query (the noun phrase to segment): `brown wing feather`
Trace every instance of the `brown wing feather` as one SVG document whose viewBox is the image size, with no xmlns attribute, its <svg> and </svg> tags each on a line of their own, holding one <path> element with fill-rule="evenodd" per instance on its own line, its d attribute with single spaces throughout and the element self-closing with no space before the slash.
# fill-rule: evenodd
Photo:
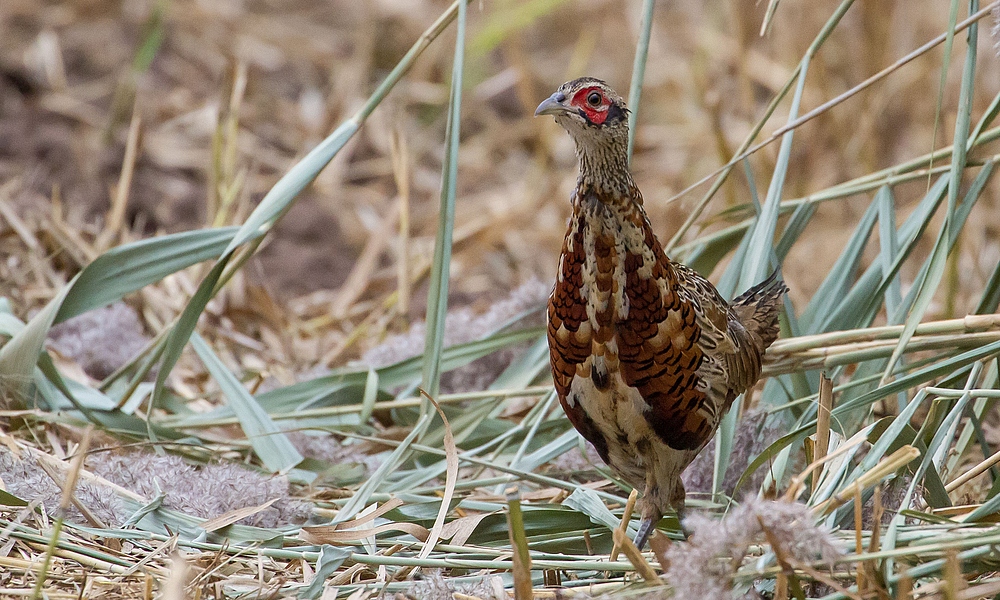
<svg viewBox="0 0 1000 600">
<path fill-rule="evenodd" d="M 703 384 L 699 370 L 706 356 L 699 342 L 703 334 L 696 305 L 679 293 L 677 274 L 663 252 L 644 216 L 637 213 L 636 224 L 642 232 L 644 245 L 652 250 L 655 259 L 649 278 L 642 274 L 643 257 L 626 253 L 625 264 L 626 293 L 629 301 L 628 318 L 618 324 L 618 354 L 621 365 L 621 375 L 626 384 L 636 388 L 649 406 L 647 421 L 660 438 L 671 447 L 678 449 L 698 448 L 712 433 L 715 409 L 710 387 Z"/>
<path fill-rule="evenodd" d="M 592 341 L 585 302 L 581 295 L 585 257 L 583 237 L 585 225 L 578 215 L 574 215 L 563 244 L 559 276 L 549 300 L 547 315 L 547 332 L 550 351 L 550 360 L 555 388 L 563 408 L 574 427 L 596 448 L 602 459 L 608 462 L 608 447 L 605 439 L 595 424 L 582 407 L 582 403 L 569 398 L 572 381 L 577 374 L 578 368 L 585 363 L 590 354 Z"/>
<path fill-rule="evenodd" d="M 647 419 L 664 442 L 677 449 L 698 449 L 711 438 L 721 419 L 736 397 L 754 385 L 760 376 L 763 353 L 776 334 L 777 306 L 785 287 L 770 280 L 739 298 L 734 311 L 709 281 L 685 265 L 669 261 L 644 216 L 637 211 L 634 222 L 643 231 L 644 243 L 651 249 L 656 260 L 650 279 L 640 277 L 641 257 L 626 256 L 627 293 L 630 301 L 628 319 L 619 324 L 619 353 L 624 381 L 638 389 L 650 408 Z M 740 318 L 746 317 L 747 327 Z"/>
<path fill-rule="evenodd" d="M 779 298 L 784 288 L 744 295 L 732 310 L 711 283 L 692 270 L 667 258 L 641 209 L 636 205 L 630 219 L 639 237 L 625 247 L 623 256 L 616 257 L 615 242 L 602 234 L 594 236 L 595 292 L 613 292 L 615 268 L 624 268 L 627 315 L 616 315 L 612 302 L 595 315 L 594 335 L 581 291 L 584 285 L 586 215 L 575 210 L 562 251 L 560 274 L 549 302 L 548 331 L 553 377 L 560 400 L 572 424 L 605 456 L 608 444 L 594 422 L 583 409 L 581 403 L 569 397 L 574 376 L 590 377 L 587 361 L 596 346 L 603 348 L 615 337 L 619 374 L 626 385 L 636 388 L 649 407 L 645 417 L 654 431 L 667 445 L 680 450 L 698 449 L 711 438 L 720 420 L 736 397 L 759 379 L 764 348 L 762 335 L 771 337 L 777 310 L 757 308 L 757 297 Z M 652 252 L 653 264 L 647 269 L 641 248 Z M 760 332 L 746 328 L 739 317 L 752 316 L 747 326 L 761 328 Z"/>
<path fill-rule="evenodd" d="M 724 386 L 725 390 L 718 413 L 727 412 L 733 399 L 755 384 L 761 374 L 761 359 L 764 347 L 756 342 L 741 321 L 738 315 L 721 296 L 713 284 L 689 267 L 680 263 L 671 263 L 678 275 L 682 288 L 693 294 L 711 325 L 703 327 L 706 332 L 701 341 L 705 352 L 720 363 L 723 369 Z"/>
</svg>

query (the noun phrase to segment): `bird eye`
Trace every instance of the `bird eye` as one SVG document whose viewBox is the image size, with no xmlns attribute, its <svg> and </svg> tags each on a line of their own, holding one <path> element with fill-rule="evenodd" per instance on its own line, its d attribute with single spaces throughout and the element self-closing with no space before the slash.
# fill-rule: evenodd
<svg viewBox="0 0 1000 600">
<path fill-rule="evenodd" d="M 602 101 L 602 97 L 600 93 L 596 91 L 589 93 L 587 100 L 588 104 L 594 107 L 596 107 L 600 105 Z"/>
</svg>

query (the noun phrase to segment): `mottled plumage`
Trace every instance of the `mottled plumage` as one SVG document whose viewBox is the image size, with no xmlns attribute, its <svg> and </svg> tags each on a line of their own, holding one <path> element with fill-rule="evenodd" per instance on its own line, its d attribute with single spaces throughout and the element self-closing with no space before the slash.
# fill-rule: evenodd
<svg viewBox="0 0 1000 600">
<path fill-rule="evenodd" d="M 728 304 L 708 280 L 665 255 L 642 207 L 642 197 L 629 172 L 627 158 L 627 111 L 622 99 L 600 79 L 582 78 L 564 84 L 538 107 L 535 115 L 550 114 L 575 139 L 580 172 L 572 200 L 573 212 L 562 249 L 556 282 L 548 305 L 548 336 L 555 389 L 570 421 L 621 478 L 644 493 L 640 501 L 642 520 L 636 542 L 641 547 L 667 507 L 683 511 L 684 489 L 679 475 L 711 438 L 735 398 L 758 381 L 763 353 L 776 337 L 778 312 L 785 286 L 774 275 Z"/>
</svg>

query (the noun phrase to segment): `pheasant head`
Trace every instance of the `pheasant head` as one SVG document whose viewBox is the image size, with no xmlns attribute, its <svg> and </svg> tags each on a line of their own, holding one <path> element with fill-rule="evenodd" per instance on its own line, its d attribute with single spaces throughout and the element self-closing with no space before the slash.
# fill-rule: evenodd
<svg viewBox="0 0 1000 600">
<path fill-rule="evenodd" d="M 623 99 L 602 80 L 588 77 L 583 77 L 565 83 L 553 94 L 539 105 L 534 116 L 552 115 L 557 123 L 565 129 L 575 141 L 580 171 L 579 187 L 592 189 L 598 193 L 627 197 L 632 195 L 635 185 L 629 172 L 627 151 L 628 137 L 628 110 Z"/>
</svg>

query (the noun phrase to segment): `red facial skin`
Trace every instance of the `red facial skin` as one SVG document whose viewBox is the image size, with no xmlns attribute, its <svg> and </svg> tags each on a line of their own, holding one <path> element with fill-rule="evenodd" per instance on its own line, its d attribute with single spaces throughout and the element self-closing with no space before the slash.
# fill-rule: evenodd
<svg viewBox="0 0 1000 600">
<path fill-rule="evenodd" d="M 599 125 L 603 124 L 607 117 L 609 108 L 611 103 L 598 86 L 591 86 L 579 90 L 574 96 L 570 105 L 582 110 L 589 122 Z M 601 100 L 599 104 L 595 106 L 588 102 L 588 97 L 593 91 L 600 95 Z"/>
</svg>

